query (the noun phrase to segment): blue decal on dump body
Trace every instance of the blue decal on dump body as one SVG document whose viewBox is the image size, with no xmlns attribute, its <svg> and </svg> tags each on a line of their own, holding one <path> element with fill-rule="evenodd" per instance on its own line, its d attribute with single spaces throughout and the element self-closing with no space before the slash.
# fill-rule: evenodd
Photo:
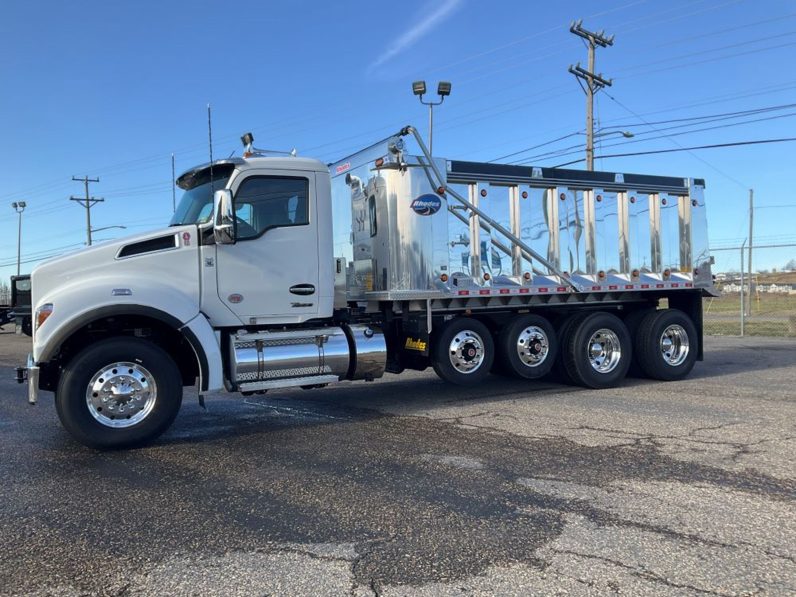
<svg viewBox="0 0 796 597">
<path fill-rule="evenodd" d="M 441 207 L 442 202 L 439 196 L 432 194 L 424 194 L 414 199 L 409 207 L 418 214 L 424 216 L 434 215 Z"/>
</svg>

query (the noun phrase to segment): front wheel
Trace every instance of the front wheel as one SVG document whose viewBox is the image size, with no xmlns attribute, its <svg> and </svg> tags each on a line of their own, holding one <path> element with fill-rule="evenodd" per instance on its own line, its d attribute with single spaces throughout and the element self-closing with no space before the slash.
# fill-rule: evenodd
<svg viewBox="0 0 796 597">
<path fill-rule="evenodd" d="M 86 446 L 101 449 L 123 448 L 142 444 L 159 436 L 170 426 L 176 416 L 182 402 L 182 385 L 180 373 L 171 357 L 159 347 L 142 339 L 130 337 L 119 337 L 98 342 L 76 355 L 66 367 L 58 385 L 55 398 L 56 409 L 62 424 L 73 437 Z"/>
<path fill-rule="evenodd" d="M 433 368 L 441 379 L 459 385 L 468 385 L 480 382 L 488 375 L 494 360 L 494 343 L 489 329 L 482 323 L 477 320 L 465 317 L 458 317 L 447 322 L 433 340 L 432 353 Z"/>
</svg>

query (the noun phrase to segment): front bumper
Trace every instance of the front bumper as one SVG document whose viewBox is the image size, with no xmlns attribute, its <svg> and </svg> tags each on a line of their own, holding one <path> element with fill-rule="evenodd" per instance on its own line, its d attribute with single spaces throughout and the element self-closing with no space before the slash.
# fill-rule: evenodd
<svg viewBox="0 0 796 597">
<path fill-rule="evenodd" d="M 18 383 L 28 382 L 28 402 L 31 404 L 36 404 L 38 396 L 39 384 L 39 377 L 40 369 L 36 364 L 31 354 L 28 353 L 26 367 L 16 367 L 16 379 Z"/>
</svg>

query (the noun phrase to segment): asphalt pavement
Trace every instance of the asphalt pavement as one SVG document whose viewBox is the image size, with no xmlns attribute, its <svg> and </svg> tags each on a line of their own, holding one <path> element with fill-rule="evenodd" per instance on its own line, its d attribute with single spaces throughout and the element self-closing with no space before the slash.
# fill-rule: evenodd
<svg viewBox="0 0 796 597">
<path fill-rule="evenodd" d="M 99 452 L 77 445 L 59 425 L 49 393 L 34 408 L 26 403 L 25 387 L 13 382 L 13 369 L 30 349 L 28 338 L 0 332 L 0 595 L 603 595 L 796 595 L 796 341 L 753 338 L 708 338 L 705 359 L 685 381 L 669 383 L 630 379 L 618 389 L 594 390 L 492 377 L 472 389 L 447 386 L 429 371 L 314 390 L 273 391 L 263 396 L 210 396 L 205 411 L 198 406 L 195 390 L 186 390 L 182 409 L 173 427 L 153 445 L 131 451 Z"/>
</svg>

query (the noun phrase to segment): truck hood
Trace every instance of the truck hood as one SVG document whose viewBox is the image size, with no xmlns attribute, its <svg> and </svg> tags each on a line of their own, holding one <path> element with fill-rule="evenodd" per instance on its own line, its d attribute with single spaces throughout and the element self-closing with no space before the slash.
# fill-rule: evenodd
<svg viewBox="0 0 796 597">
<path fill-rule="evenodd" d="M 185 225 L 158 230 L 106 242 L 44 262 L 34 269 L 31 277 L 33 310 L 45 303 L 53 303 L 53 313 L 40 330 L 42 336 L 47 336 L 56 325 L 63 325 L 66 319 L 89 316 L 91 311 L 105 307 L 132 304 L 163 311 L 185 322 L 198 315 L 200 290 L 199 233 L 196 225 Z M 40 340 L 34 336 L 34 346 Z"/>
</svg>

